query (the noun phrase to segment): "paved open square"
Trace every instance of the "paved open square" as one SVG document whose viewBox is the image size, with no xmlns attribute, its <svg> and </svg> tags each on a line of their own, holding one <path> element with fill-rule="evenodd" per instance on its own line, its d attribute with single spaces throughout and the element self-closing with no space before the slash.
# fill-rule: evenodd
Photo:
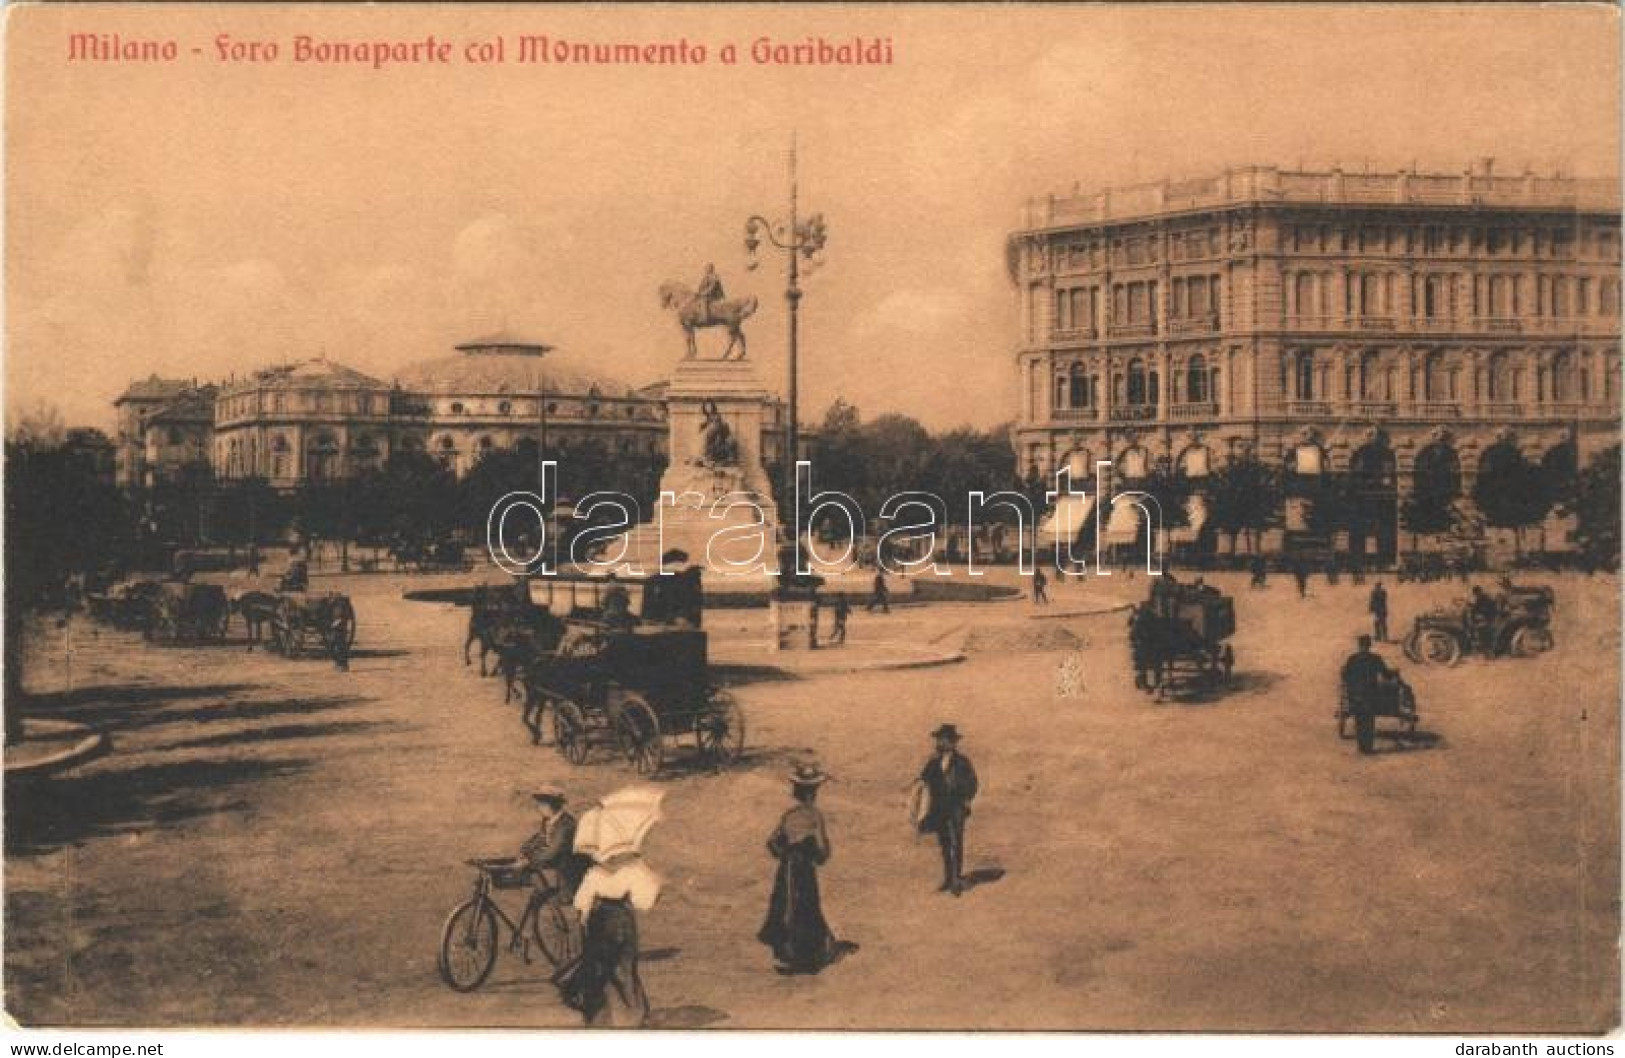
<svg viewBox="0 0 1625 1058">
<path fill-rule="evenodd" d="M 644 978 L 657 1027 L 1337 1029 L 1415 1032 L 1602 1030 L 1617 1021 L 1619 896 L 1619 581 L 1557 575 L 1556 649 L 1539 657 L 1418 667 L 1391 644 L 1378 648 L 1416 688 L 1419 732 L 1365 757 L 1335 731 L 1337 668 L 1366 624 L 1366 589 L 1314 580 L 1304 600 L 1284 576 L 1252 591 L 1241 576 L 1208 577 L 1237 598 L 1236 672 L 1229 690 L 1202 700 L 1158 703 L 1132 685 L 1124 605 L 1142 598 L 1148 581 L 1119 573 L 1052 584 L 1050 618 L 1028 599 L 907 605 L 851 618 L 852 655 L 925 651 L 964 659 L 926 668 L 794 673 L 767 651 L 763 610 L 708 610 L 713 658 L 748 716 L 744 758 L 714 773 L 676 743 L 654 784 L 666 791 L 665 812 L 645 848 L 666 889 L 641 922 Z M 465 584 L 471 577 L 378 575 L 316 578 L 355 599 L 359 631 L 349 669 L 245 649 L 239 624 L 222 647 L 159 647 L 78 617 L 33 637 L 28 674 L 40 716 L 91 722 L 112 741 L 100 760 L 7 799 L 6 1009 L 26 1025 L 574 1026 L 544 967 L 506 954 L 477 993 L 454 994 L 435 972 L 442 923 L 472 887 L 466 858 L 513 854 L 533 827 L 525 791 L 555 781 L 582 805 L 637 778 L 607 754 L 578 767 L 530 741 L 496 679 L 482 679 L 459 658 L 467 610 L 403 599 L 404 590 Z M 833 778 L 820 795 L 834 855 L 822 872 L 824 910 L 837 934 L 859 948 L 817 977 L 780 977 L 757 939 L 774 873 L 765 842 L 786 806 L 790 757 L 810 748 Z M 967 829 L 966 871 L 976 884 L 960 898 L 938 892 L 938 849 L 907 822 L 907 794 L 940 722 L 956 723 L 983 784 Z M 1464 592 L 1464 585 L 1389 585 L 1396 636 L 1418 611 Z"/>
</svg>

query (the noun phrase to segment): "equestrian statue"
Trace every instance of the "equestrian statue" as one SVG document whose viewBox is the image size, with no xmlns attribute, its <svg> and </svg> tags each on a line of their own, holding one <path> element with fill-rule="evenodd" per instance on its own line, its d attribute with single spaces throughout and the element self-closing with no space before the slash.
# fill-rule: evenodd
<svg viewBox="0 0 1625 1058">
<path fill-rule="evenodd" d="M 717 326 L 726 327 L 729 339 L 720 359 L 746 359 L 746 340 L 741 323 L 756 311 L 759 301 L 753 296 L 732 300 L 726 299 L 721 282 L 712 265 L 708 264 L 697 289 L 692 291 L 682 283 L 668 282 L 661 285 L 659 291 L 662 307 L 677 312 L 679 324 L 684 331 L 687 348 L 686 359 L 695 359 L 697 355 L 695 329 Z M 737 346 L 737 357 L 732 355 Z"/>
</svg>

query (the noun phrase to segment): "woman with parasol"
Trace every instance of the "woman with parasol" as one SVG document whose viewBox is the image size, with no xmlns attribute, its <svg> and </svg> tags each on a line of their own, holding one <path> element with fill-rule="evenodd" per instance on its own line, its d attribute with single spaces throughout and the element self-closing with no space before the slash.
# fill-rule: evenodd
<svg viewBox="0 0 1625 1058">
<path fill-rule="evenodd" d="M 779 862 L 766 919 L 757 938 L 773 950 L 776 970 L 782 974 L 816 974 L 856 946 L 836 940 L 822 913 L 817 868 L 828 860 L 831 850 L 824 819 L 815 804 L 818 787 L 829 778 L 814 761 L 796 763 L 791 777 L 792 795 L 798 803 L 785 813 L 766 846 Z"/>
<path fill-rule="evenodd" d="M 641 1027 L 651 1008 L 638 971 L 639 948 L 636 912 L 652 910 L 659 896 L 661 881 L 642 859 L 641 843 L 659 817 L 663 792 L 642 788 L 628 788 L 606 797 L 582 816 L 576 828 L 575 851 L 590 856 L 593 863 L 576 891 L 574 906 L 585 922 L 581 957 L 561 969 L 553 978 L 566 1005 L 582 1013 L 589 1027 Z"/>
</svg>

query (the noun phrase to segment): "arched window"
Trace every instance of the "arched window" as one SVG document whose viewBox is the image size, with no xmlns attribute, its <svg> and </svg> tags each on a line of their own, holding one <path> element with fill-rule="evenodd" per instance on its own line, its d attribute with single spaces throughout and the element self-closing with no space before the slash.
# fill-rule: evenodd
<svg viewBox="0 0 1625 1058">
<path fill-rule="evenodd" d="M 1294 354 L 1292 377 L 1292 394 L 1294 399 L 1304 401 L 1313 400 L 1315 392 L 1315 355 L 1309 351 L 1300 351 Z"/>
<path fill-rule="evenodd" d="M 1302 316 L 1315 316 L 1320 315 L 1315 282 L 1315 276 L 1311 273 L 1299 273 L 1295 280 L 1295 301 L 1297 313 Z"/>
<path fill-rule="evenodd" d="M 1127 370 L 1127 388 L 1126 401 L 1127 405 L 1142 406 L 1150 402 L 1149 398 L 1146 366 L 1143 360 L 1137 358 L 1130 361 Z"/>
<path fill-rule="evenodd" d="M 1558 354 L 1552 361 L 1550 391 L 1551 399 L 1555 402 L 1576 401 L 1579 388 L 1574 358 L 1571 353 L 1565 351 Z"/>
<path fill-rule="evenodd" d="M 1197 353 L 1188 360 L 1186 374 L 1186 400 L 1190 403 L 1206 403 L 1212 399 L 1209 383 L 1208 368 L 1204 357 Z"/>
<path fill-rule="evenodd" d="M 1147 474 L 1148 468 L 1148 460 L 1146 450 L 1138 445 L 1125 450 L 1120 457 L 1118 463 L 1118 471 L 1121 477 L 1127 480 L 1136 480 L 1144 478 Z"/>
<path fill-rule="evenodd" d="M 1427 355 L 1424 362 L 1423 381 L 1423 401 L 1442 401 L 1451 398 L 1450 386 L 1444 352 L 1435 351 Z"/>
</svg>

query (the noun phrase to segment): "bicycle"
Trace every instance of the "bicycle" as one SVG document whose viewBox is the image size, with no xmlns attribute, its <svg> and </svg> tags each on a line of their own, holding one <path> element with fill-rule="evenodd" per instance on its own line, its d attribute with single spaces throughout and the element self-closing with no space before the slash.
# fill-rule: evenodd
<svg viewBox="0 0 1625 1058">
<path fill-rule="evenodd" d="M 507 950 L 530 962 L 530 946 L 533 941 L 553 968 L 577 959 L 583 946 L 580 922 L 552 872 L 543 872 L 541 887 L 534 888 L 516 922 L 492 894 L 531 888 L 536 876 L 522 861 L 510 858 L 486 858 L 464 861 L 478 871 L 472 896 L 452 910 L 443 928 L 437 964 L 442 979 L 453 990 L 466 993 L 480 988 L 495 965 L 499 949 L 499 925 L 506 928 Z"/>
</svg>

